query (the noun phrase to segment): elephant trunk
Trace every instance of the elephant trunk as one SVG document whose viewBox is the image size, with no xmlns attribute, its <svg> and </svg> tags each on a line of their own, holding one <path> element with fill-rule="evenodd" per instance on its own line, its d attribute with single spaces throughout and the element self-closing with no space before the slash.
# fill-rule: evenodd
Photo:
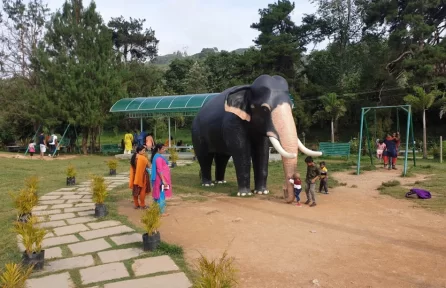
<svg viewBox="0 0 446 288">
<path fill-rule="evenodd" d="M 298 141 L 296 128 L 292 114 L 291 107 L 288 103 L 283 103 L 275 108 L 272 112 L 272 121 L 281 143 L 275 139 L 271 141 L 276 150 L 287 153 L 280 153 L 282 156 L 284 175 L 284 197 L 286 202 L 289 203 L 293 202 L 295 197 L 293 184 L 289 182 L 293 175 L 296 171 L 297 165 Z M 280 145 L 279 149 L 275 148 Z"/>
</svg>

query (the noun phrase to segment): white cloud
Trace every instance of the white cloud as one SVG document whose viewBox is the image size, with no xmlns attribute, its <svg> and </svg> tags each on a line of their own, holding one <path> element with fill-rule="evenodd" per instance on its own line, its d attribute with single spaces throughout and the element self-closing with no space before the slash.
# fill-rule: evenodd
<svg viewBox="0 0 446 288">
<path fill-rule="evenodd" d="M 226 50 L 230 51 L 239 48 L 245 48 L 253 45 L 252 40 L 258 36 L 258 32 L 250 28 L 251 24 L 259 20 L 258 10 L 266 7 L 276 0 L 155 0 L 96 0 L 97 9 L 107 23 L 111 17 L 120 17 L 118 16 L 146 19 L 146 27 L 150 27 L 155 30 L 156 37 L 160 40 L 159 49 L 159 54 L 164 55 L 187 47 L 187 53 L 192 54 L 200 52 L 202 48 L 209 48 L 216 47 L 220 50 Z M 296 7 L 291 18 L 298 24 L 303 15 L 315 12 L 316 7 L 307 0 L 295 0 Z M 49 8 L 53 11 L 62 7 L 64 0 L 47 0 Z M 84 0 L 84 6 L 88 5 L 90 1 Z"/>
</svg>

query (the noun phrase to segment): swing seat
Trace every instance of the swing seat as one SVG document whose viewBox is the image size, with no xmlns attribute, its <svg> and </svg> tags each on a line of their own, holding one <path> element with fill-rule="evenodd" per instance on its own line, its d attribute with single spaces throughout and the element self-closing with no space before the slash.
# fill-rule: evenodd
<svg viewBox="0 0 446 288">
<path fill-rule="evenodd" d="M 349 159 L 351 144 L 349 143 L 338 143 L 324 142 L 320 142 L 319 145 L 319 151 L 321 151 L 322 152 L 324 156 L 345 156 Z"/>
</svg>

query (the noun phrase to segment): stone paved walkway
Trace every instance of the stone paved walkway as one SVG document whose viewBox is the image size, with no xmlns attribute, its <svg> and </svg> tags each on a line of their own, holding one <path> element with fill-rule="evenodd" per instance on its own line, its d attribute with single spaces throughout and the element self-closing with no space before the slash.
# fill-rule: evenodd
<svg viewBox="0 0 446 288">
<path fill-rule="evenodd" d="M 57 190 L 40 197 L 39 206 L 34 208 L 33 215 L 39 216 L 42 226 L 50 231 L 42 243 L 45 250 L 45 267 L 43 271 L 35 272 L 27 282 L 27 288 L 45 288 L 49 287 L 66 288 L 94 287 L 113 288 L 122 288 L 126 287 L 139 288 L 147 287 L 156 288 L 184 288 L 193 286 L 189 280 L 169 256 L 163 256 L 151 257 L 142 250 L 142 236 L 131 228 L 115 220 L 101 220 L 94 217 L 94 208 L 89 181 L 77 185 Z M 109 190 L 121 185 L 128 183 L 128 173 L 105 178 Z M 23 246 L 19 241 L 19 247 L 23 252 Z"/>
</svg>

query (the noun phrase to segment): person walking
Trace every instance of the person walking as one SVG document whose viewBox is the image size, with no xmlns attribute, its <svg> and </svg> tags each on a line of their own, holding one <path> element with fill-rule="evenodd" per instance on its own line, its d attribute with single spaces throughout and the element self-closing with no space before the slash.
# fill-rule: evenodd
<svg viewBox="0 0 446 288">
<path fill-rule="evenodd" d="M 162 143 L 156 144 L 152 152 L 151 162 L 152 164 L 151 180 L 153 188 L 152 196 L 154 201 L 162 205 L 164 203 L 160 203 L 160 199 L 164 198 L 161 194 L 163 191 L 166 199 L 172 197 L 172 190 L 170 169 L 168 163 L 167 159 L 162 155 L 166 151 L 166 147 Z M 165 210 L 161 206 L 162 211 Z M 166 216 L 169 214 L 164 214 L 162 215 Z"/>
<path fill-rule="evenodd" d="M 148 169 L 150 168 L 149 161 L 146 155 L 146 150 L 144 146 L 138 146 L 130 161 L 130 174 L 129 187 L 132 191 L 132 194 L 134 202 L 134 209 L 147 209 L 148 207 L 145 203 L 145 196 L 151 192 L 150 179 L 148 173 Z"/>
<path fill-rule="evenodd" d="M 38 140 L 40 152 L 40 159 L 43 160 L 44 154 L 46 151 L 46 143 L 45 136 L 43 132 L 41 132 L 39 136 Z"/>
<path fill-rule="evenodd" d="M 127 130 L 127 132 L 124 136 L 124 146 L 125 146 L 124 150 L 124 154 L 131 154 L 132 147 L 133 141 L 133 136 L 130 131 L 131 130 Z"/>
</svg>

